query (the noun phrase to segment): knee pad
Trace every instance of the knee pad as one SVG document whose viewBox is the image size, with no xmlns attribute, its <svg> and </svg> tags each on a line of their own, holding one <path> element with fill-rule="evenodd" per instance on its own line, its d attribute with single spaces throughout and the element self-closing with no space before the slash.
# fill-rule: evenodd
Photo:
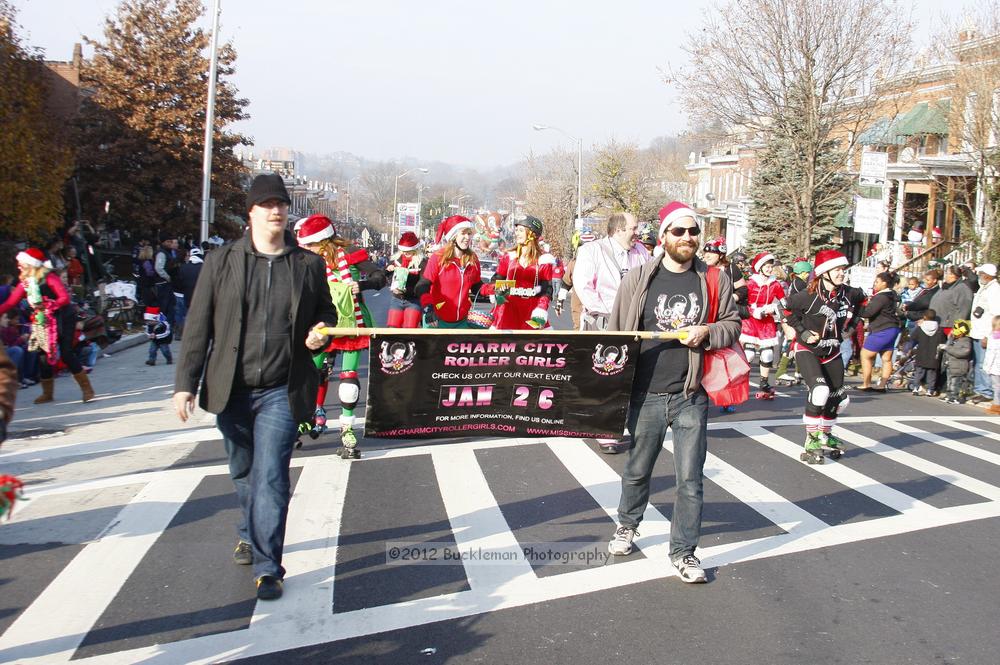
<svg viewBox="0 0 1000 665">
<path fill-rule="evenodd" d="M 809 391 L 809 403 L 816 407 L 824 407 L 830 395 L 829 387 L 824 384 L 818 384 Z"/>
<path fill-rule="evenodd" d="M 748 363 L 752 364 L 756 356 L 756 350 L 754 346 L 747 344 L 743 346 Z"/>
<path fill-rule="evenodd" d="M 404 311 L 399 309 L 390 309 L 388 312 L 387 323 L 387 327 L 395 328 L 404 327 L 402 326 L 404 315 Z"/>
<path fill-rule="evenodd" d="M 772 363 L 774 359 L 774 351 L 772 347 L 768 347 L 762 349 L 760 353 L 760 366 L 773 367 Z"/>
<path fill-rule="evenodd" d="M 345 371 L 340 373 L 340 382 L 338 390 L 338 394 L 343 408 L 352 409 L 356 406 L 359 398 L 360 388 L 357 376 L 357 372 L 351 371 Z"/>
</svg>

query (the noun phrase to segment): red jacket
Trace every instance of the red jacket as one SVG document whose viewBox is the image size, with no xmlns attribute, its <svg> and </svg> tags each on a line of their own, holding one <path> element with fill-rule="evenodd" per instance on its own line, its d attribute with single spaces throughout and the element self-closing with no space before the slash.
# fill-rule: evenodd
<svg viewBox="0 0 1000 665">
<path fill-rule="evenodd" d="M 480 284 L 481 279 L 479 262 L 475 259 L 462 268 L 459 260 L 453 259 L 444 265 L 440 265 L 440 253 L 435 253 L 429 257 L 421 281 L 430 282 L 430 289 L 419 297 L 421 306 L 433 305 L 435 315 L 444 322 L 453 323 L 464 320 L 472 307 L 471 290 Z"/>
</svg>

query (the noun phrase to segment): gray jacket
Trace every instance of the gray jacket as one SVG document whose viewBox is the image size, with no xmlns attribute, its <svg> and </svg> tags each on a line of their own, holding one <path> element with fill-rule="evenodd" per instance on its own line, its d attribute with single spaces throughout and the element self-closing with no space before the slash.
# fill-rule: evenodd
<svg viewBox="0 0 1000 665">
<path fill-rule="evenodd" d="M 930 302 L 930 308 L 934 310 L 940 323 L 947 328 L 953 327 L 956 320 L 969 320 L 972 308 L 973 294 L 968 284 L 961 280 L 957 281 L 950 285 L 942 283 L 941 288 L 932 298 Z"/>
<path fill-rule="evenodd" d="M 741 329 L 741 323 L 732 294 L 732 282 L 724 270 L 719 273 L 719 305 L 716 323 L 708 324 L 709 335 L 702 347 L 689 349 L 689 366 L 684 388 L 684 394 L 688 396 L 700 389 L 702 374 L 702 358 L 704 350 L 728 347 L 738 340 Z M 640 329 L 650 282 L 662 266 L 661 258 L 654 258 L 639 268 L 634 268 L 625 275 L 616 297 L 609 319 L 608 329 L 619 331 L 636 331 Z M 695 256 L 692 268 L 698 273 L 701 285 L 702 302 L 708 303 L 706 279 L 707 265 Z M 704 326 L 708 313 L 705 306 L 700 313 L 699 324 Z"/>
</svg>

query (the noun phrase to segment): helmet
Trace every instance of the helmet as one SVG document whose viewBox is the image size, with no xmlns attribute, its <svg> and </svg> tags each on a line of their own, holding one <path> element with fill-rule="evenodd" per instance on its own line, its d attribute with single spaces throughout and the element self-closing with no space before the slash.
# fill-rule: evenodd
<svg viewBox="0 0 1000 665">
<path fill-rule="evenodd" d="M 727 253 L 727 248 L 724 238 L 720 236 L 706 243 L 703 248 L 703 252 L 709 252 L 724 255 Z"/>
<path fill-rule="evenodd" d="M 746 263 L 747 257 L 745 253 L 741 251 L 737 251 L 732 254 L 731 258 L 732 262 L 739 264 L 740 263 Z"/>
<path fill-rule="evenodd" d="M 538 218 L 528 215 L 516 217 L 513 225 L 518 226 L 523 226 L 533 233 L 537 238 L 542 236 L 543 230 L 543 224 Z"/>
<path fill-rule="evenodd" d="M 970 331 L 971 325 L 969 321 L 963 319 L 959 319 L 954 322 L 953 331 L 961 335 L 968 335 Z"/>
<path fill-rule="evenodd" d="M 637 234 L 639 242 L 644 245 L 657 245 L 656 228 L 650 223 L 646 223 L 640 227 Z"/>
</svg>

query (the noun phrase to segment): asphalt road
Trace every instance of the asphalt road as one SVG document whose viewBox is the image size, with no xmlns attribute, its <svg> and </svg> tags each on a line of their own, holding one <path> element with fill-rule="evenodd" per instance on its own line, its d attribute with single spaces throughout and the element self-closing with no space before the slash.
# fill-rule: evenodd
<svg viewBox="0 0 1000 665">
<path fill-rule="evenodd" d="M 0 525 L 0 662 L 81 662 L 442 663 L 997 663 L 1000 583 L 992 572 L 1000 515 L 1000 423 L 979 409 L 900 394 L 872 396 L 854 391 L 839 432 L 849 445 L 842 460 L 812 467 L 798 461 L 804 391 L 787 387 L 771 402 L 753 401 L 726 415 L 712 413 L 701 555 L 711 577 L 708 585 L 684 586 L 665 561 L 674 486 L 670 437 L 654 471 L 652 499 L 632 556 L 603 557 L 613 529 L 624 455 L 601 455 L 595 440 L 483 439 L 435 442 L 362 440 L 364 459 L 348 463 L 334 456 L 336 433 L 309 442 L 292 460 L 295 485 L 286 540 L 286 594 L 276 603 L 256 603 L 249 569 L 231 564 L 236 508 L 220 439 L 207 416 L 181 427 L 168 410 L 172 367 L 143 367 L 140 347 L 101 361 L 93 378 L 101 399 L 85 406 L 74 401 L 70 379 L 57 381 L 58 404 L 31 407 L 32 388 L 17 413 L 24 429 L 45 424 L 66 434 L 52 439 L 9 441 L 0 455 L 0 470 L 30 480 L 29 497 L 8 524 Z M 386 304 L 384 293 L 368 299 L 378 320 Z M 442 561 L 445 551 L 467 559 Z"/>
</svg>

